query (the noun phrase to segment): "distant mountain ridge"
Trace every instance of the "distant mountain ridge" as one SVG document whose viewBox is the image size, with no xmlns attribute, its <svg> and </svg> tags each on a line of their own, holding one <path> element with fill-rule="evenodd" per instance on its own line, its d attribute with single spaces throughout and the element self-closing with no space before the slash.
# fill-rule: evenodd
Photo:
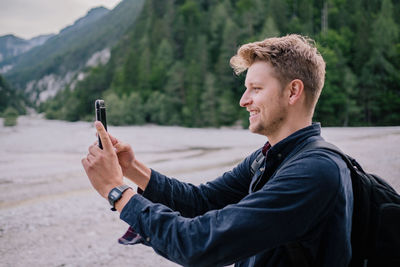
<svg viewBox="0 0 400 267">
<path fill-rule="evenodd" d="M 59 34 L 65 34 L 70 31 L 75 31 L 85 26 L 86 25 L 91 23 L 95 21 L 103 16 L 109 12 L 110 10 L 102 6 L 98 7 L 96 7 L 89 10 L 85 16 L 80 18 L 75 21 L 73 25 L 68 26 L 61 30 Z"/>
<path fill-rule="evenodd" d="M 42 35 L 32 38 L 28 40 L 21 38 L 11 34 L 7 34 L 9 35 L 0 36 L 0 62 L 9 58 L 15 57 L 21 54 L 26 52 L 35 47 L 43 44 L 50 38 L 55 34 Z"/>
<path fill-rule="evenodd" d="M 43 47 L 39 46 L 45 44 L 45 42 L 41 43 L 34 51 L 28 51 L 31 49 L 27 49 L 27 50 L 15 55 L 14 57 L 10 57 L 6 58 L 3 62 L 0 62 L 0 68 L 6 66 L 9 68 L 4 74 L 8 72 L 20 71 L 21 67 L 23 69 L 25 65 L 31 65 L 31 61 L 39 62 L 47 57 L 45 55 L 50 55 L 58 50 L 62 48 L 63 42 L 63 37 L 70 35 L 74 35 L 74 32 L 78 31 L 88 25 L 94 22 L 109 12 L 109 10 L 103 7 L 97 7 L 88 11 L 85 16 L 76 20 L 72 25 L 68 26 L 61 30 L 59 34 L 54 34 L 49 37 L 54 37 L 50 42 L 50 44 Z M 16 37 L 14 43 L 16 43 L 23 39 Z M 11 39 L 6 37 L 5 40 L 9 40 Z M 61 38 L 61 42 L 57 41 Z"/>
<path fill-rule="evenodd" d="M 0 69 L 7 67 L 10 69 L 3 75 L 12 86 L 18 90 L 23 90 L 32 103 L 37 104 L 43 101 L 69 86 L 73 86 L 76 80 L 82 79 L 84 70 L 88 66 L 92 67 L 98 64 L 105 64 L 108 60 L 110 56 L 110 50 L 113 45 L 119 41 L 129 27 L 131 27 L 142 8 L 144 0 L 123 0 L 111 11 L 103 7 L 91 9 L 85 16 L 75 21 L 74 24 L 65 28 L 42 45 L 34 48 L 25 53 L 21 54 L 12 60 L 0 62 Z"/>
</svg>

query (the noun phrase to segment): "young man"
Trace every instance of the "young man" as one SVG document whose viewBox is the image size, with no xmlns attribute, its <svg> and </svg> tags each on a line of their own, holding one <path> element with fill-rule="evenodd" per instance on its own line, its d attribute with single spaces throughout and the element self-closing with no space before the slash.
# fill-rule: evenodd
<svg viewBox="0 0 400 267">
<path fill-rule="evenodd" d="M 203 185 L 195 186 L 171 179 L 147 167 L 136 159 L 130 146 L 119 141 L 106 133 L 101 123 L 95 122 L 104 147 L 103 151 L 95 145 L 89 146 L 89 153 L 82 163 L 93 186 L 105 198 L 117 199 L 114 207 L 121 213 L 120 217 L 137 231 L 156 252 L 173 261 L 183 265 L 204 266 L 217 266 L 235 263 L 239 266 L 299 266 L 306 263 L 310 266 L 347 266 L 351 258 L 350 238 L 353 201 L 350 173 L 343 161 L 337 154 L 317 149 L 296 154 L 303 147 L 314 140 L 321 140 L 319 124 L 312 124 L 313 112 L 324 83 L 325 63 L 310 39 L 297 35 L 290 35 L 280 38 L 272 38 L 242 46 L 231 60 L 231 64 L 237 74 L 247 70 L 245 83 L 246 89 L 239 103 L 249 112 L 250 132 L 266 135 L 268 141 L 263 147 L 253 153 L 231 171 L 214 180 Z M 112 189 L 124 185 L 123 175 L 134 182 L 144 191 L 140 196 L 130 189 Z M 263 163 L 254 175 L 251 166 L 256 159 Z M 282 164 L 284 160 L 294 157 L 289 164 Z"/>
</svg>

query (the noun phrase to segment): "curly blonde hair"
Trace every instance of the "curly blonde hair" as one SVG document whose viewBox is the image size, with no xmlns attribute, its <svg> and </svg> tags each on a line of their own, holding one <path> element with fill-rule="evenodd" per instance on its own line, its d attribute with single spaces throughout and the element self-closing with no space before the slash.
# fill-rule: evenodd
<svg viewBox="0 0 400 267">
<path fill-rule="evenodd" d="M 295 79 L 300 79 L 303 83 L 307 101 L 314 108 L 323 87 L 325 78 L 325 63 L 321 55 L 317 50 L 314 40 L 307 37 L 295 34 L 291 34 L 283 37 L 269 38 L 261 41 L 245 44 L 239 48 L 237 54 L 230 59 L 230 64 L 237 75 L 245 71 L 256 61 L 265 61 L 271 63 L 275 71 L 276 76 L 283 86 Z"/>
</svg>

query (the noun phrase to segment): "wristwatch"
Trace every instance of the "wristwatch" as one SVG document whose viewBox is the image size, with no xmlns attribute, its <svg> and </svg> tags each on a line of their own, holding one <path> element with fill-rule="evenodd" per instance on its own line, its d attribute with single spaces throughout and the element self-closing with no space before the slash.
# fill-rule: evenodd
<svg viewBox="0 0 400 267">
<path fill-rule="evenodd" d="M 109 202 L 112 207 L 111 209 L 112 211 L 116 211 L 115 207 L 115 203 L 121 198 L 123 193 L 128 189 L 132 187 L 129 186 L 124 184 L 125 185 L 118 186 L 114 188 L 109 192 L 108 197 Z"/>
</svg>

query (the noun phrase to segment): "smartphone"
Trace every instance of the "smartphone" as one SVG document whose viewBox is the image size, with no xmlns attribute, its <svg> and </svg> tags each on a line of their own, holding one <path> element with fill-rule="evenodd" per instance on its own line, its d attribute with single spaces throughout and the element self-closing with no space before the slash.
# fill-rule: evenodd
<svg viewBox="0 0 400 267">
<path fill-rule="evenodd" d="M 106 109 L 104 100 L 99 99 L 95 101 L 95 109 L 96 121 L 100 121 L 103 125 L 106 131 L 107 131 L 106 113 Z M 100 136 L 98 136 L 98 145 L 102 150 L 103 148 L 101 141 Z"/>
</svg>

